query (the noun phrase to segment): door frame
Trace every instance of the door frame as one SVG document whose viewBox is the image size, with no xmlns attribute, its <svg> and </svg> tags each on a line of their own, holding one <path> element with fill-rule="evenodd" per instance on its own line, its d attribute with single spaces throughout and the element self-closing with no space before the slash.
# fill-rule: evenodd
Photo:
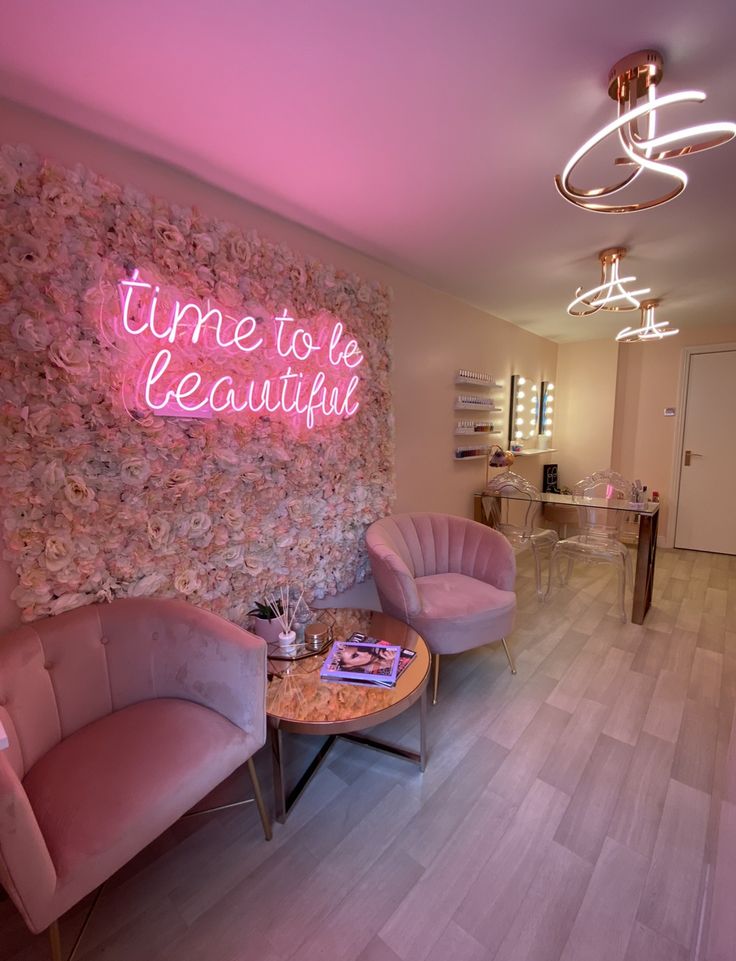
<svg viewBox="0 0 736 961">
<path fill-rule="evenodd" d="M 691 358 L 693 355 L 731 351 L 736 351 L 736 342 L 692 346 L 683 348 L 676 412 L 675 435 L 672 470 L 671 499 L 673 506 L 668 523 L 667 540 L 668 544 L 675 548 L 676 533 L 679 510 L 679 500 L 682 462 L 684 454 L 684 440 L 685 420 Z"/>
</svg>

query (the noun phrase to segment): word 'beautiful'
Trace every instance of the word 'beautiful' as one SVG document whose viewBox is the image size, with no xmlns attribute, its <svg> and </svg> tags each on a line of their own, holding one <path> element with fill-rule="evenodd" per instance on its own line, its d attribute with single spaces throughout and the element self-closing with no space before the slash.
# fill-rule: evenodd
<svg viewBox="0 0 736 961">
<path fill-rule="evenodd" d="M 360 403 L 354 398 L 360 379 L 353 371 L 364 359 L 356 340 L 344 337 L 344 326 L 339 320 L 323 315 L 316 319 L 309 331 L 285 311 L 267 323 L 251 315 L 233 317 L 207 302 L 205 309 L 142 279 L 137 269 L 130 278 L 119 281 L 123 335 L 135 343 L 135 403 L 164 416 L 209 417 L 219 414 L 267 413 L 303 424 L 310 429 L 324 422 L 347 419 L 355 414 Z"/>
</svg>

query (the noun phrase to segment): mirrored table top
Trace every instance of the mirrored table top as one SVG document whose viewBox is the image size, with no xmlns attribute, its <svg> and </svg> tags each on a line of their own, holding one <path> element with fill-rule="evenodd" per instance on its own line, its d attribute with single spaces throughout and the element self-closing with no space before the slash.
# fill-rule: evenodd
<svg viewBox="0 0 736 961">
<path fill-rule="evenodd" d="M 367 610 L 334 608 L 313 612 L 331 625 L 333 640 L 345 640 L 356 631 L 418 653 L 397 680 L 395 687 L 387 688 L 322 680 L 319 673 L 329 648 L 313 656 L 290 661 L 268 659 L 267 714 L 292 731 L 304 733 L 335 733 L 344 726 L 347 731 L 356 727 L 356 721 L 377 723 L 398 713 L 419 696 L 429 674 L 430 656 L 426 643 L 412 628 L 384 614 Z"/>
</svg>

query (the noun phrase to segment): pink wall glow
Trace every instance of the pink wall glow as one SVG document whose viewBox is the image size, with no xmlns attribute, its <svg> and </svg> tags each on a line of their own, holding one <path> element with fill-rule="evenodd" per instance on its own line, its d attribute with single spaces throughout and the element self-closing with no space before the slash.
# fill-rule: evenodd
<svg viewBox="0 0 736 961">
<path fill-rule="evenodd" d="M 158 161 L 117 146 L 69 126 L 0 100 L 0 123 L 6 140 L 30 143 L 39 152 L 71 167 L 79 161 L 120 183 L 130 183 L 143 190 L 184 205 L 195 205 L 207 213 L 284 242 L 301 252 L 392 286 L 394 294 L 390 351 L 393 359 L 392 385 L 394 402 L 397 498 L 395 510 L 435 510 L 471 516 L 473 493 L 486 478 L 482 460 L 465 463 L 453 461 L 455 412 L 453 408 L 455 371 L 463 367 L 484 370 L 508 383 L 512 372 L 538 380 L 555 380 L 558 345 L 512 325 L 411 278 L 368 257 L 241 200 Z M 554 455 L 516 461 L 522 471 L 539 483 L 542 461 L 554 459 Z M 12 608 L 6 609 L 7 623 L 13 618 Z"/>
</svg>

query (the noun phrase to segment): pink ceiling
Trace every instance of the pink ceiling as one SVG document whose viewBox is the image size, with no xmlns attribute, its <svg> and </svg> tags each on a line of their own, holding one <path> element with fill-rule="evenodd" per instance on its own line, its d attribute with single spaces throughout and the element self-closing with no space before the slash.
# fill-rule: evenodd
<svg viewBox="0 0 736 961">
<path fill-rule="evenodd" d="M 716 119 L 736 120 L 736 5 L 725 0 L 656 0 L 610 4 L 535 0 L 506 5 L 488 0 L 272 0 L 145 0 L 5 0 L 0 35 L 0 94 L 173 163 L 213 183 L 358 248 L 530 330 L 564 341 L 609 336 L 624 325 L 612 313 L 575 321 L 564 312 L 576 286 L 597 283 L 597 251 L 622 243 L 632 248 L 626 266 L 665 300 L 658 316 L 680 326 L 733 321 L 733 221 L 736 210 L 736 142 L 682 162 L 692 181 L 684 195 L 665 207 L 631 216 L 599 216 L 570 207 L 556 194 L 552 180 L 572 152 L 615 112 L 604 91 L 607 69 L 622 56 L 647 46 L 660 49 L 666 58 L 662 93 L 694 87 L 709 93 L 705 106 L 681 109 L 676 126 Z"/>
</svg>

